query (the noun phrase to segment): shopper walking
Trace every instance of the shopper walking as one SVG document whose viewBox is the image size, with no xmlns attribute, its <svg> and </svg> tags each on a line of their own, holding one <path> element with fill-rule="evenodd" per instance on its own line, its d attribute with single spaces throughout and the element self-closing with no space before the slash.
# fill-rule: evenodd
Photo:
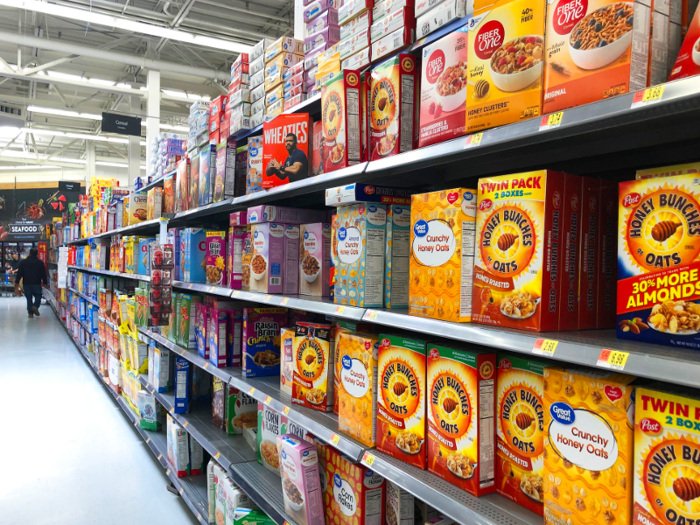
<svg viewBox="0 0 700 525">
<path fill-rule="evenodd" d="M 32 248 L 29 253 L 28 257 L 20 262 L 19 264 L 15 282 L 18 283 L 23 279 L 24 292 L 27 302 L 28 317 L 33 319 L 34 315 L 40 316 L 39 307 L 41 303 L 42 291 L 42 285 L 47 285 L 46 271 L 44 263 L 38 257 L 38 249 Z"/>
<path fill-rule="evenodd" d="M 12 259 L 10 262 L 11 271 L 9 272 L 13 279 L 15 278 L 18 270 L 19 265 L 21 261 L 19 252 L 14 252 L 12 255 Z M 15 296 L 20 297 L 23 295 L 22 282 L 14 282 L 14 288 Z"/>
</svg>

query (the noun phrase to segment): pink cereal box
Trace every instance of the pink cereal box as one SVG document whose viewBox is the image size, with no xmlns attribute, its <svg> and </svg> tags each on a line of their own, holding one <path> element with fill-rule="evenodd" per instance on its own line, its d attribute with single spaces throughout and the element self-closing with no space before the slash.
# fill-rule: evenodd
<svg viewBox="0 0 700 525">
<path fill-rule="evenodd" d="M 290 434 L 278 436 L 277 442 L 280 453 L 280 470 L 286 515 L 299 525 L 313 525 L 324 523 L 322 486 L 320 481 L 318 455 L 315 444 L 309 443 L 298 437 Z"/>
<path fill-rule="evenodd" d="M 299 291 L 300 295 L 323 296 L 330 296 L 330 275 L 331 227 L 330 223 L 301 224 L 300 254 L 299 261 Z"/>
<path fill-rule="evenodd" d="M 206 236 L 205 270 L 206 274 L 206 282 L 215 285 L 228 286 L 228 276 L 226 270 L 225 258 L 226 254 L 226 232 L 222 231 L 207 231 L 205 232 Z"/>
</svg>

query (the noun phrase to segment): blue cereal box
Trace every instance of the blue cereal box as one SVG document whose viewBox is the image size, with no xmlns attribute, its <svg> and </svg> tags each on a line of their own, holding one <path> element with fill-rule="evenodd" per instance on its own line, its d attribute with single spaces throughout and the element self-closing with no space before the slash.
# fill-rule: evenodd
<svg viewBox="0 0 700 525">
<path fill-rule="evenodd" d="M 179 414 L 183 414 L 189 411 L 191 373 L 190 372 L 190 362 L 184 358 L 179 356 L 175 356 L 175 386 L 174 393 L 175 397 L 174 402 L 174 413 Z"/>
<path fill-rule="evenodd" d="M 181 260 L 183 271 L 182 280 L 186 282 L 206 282 L 206 274 L 204 264 L 206 252 L 206 235 L 204 230 L 200 228 L 187 228 L 181 231 L 181 245 L 182 251 L 181 256 Z"/>
<path fill-rule="evenodd" d="M 279 376 L 280 370 L 280 340 L 281 328 L 287 324 L 287 310 L 283 308 L 244 308 L 243 313 L 242 361 L 243 377 Z"/>
<path fill-rule="evenodd" d="M 409 286 L 410 229 L 411 221 L 411 210 L 410 205 L 388 205 L 387 209 L 384 290 L 384 308 L 408 308 Z"/>
<path fill-rule="evenodd" d="M 139 238 L 138 260 L 138 264 L 136 273 L 140 275 L 150 275 L 149 248 L 151 243 L 155 242 L 155 238 Z"/>
</svg>

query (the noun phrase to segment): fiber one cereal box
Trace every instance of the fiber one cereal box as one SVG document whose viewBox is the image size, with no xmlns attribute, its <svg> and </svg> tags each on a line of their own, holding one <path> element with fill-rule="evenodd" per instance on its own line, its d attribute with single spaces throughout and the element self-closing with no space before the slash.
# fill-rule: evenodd
<svg viewBox="0 0 700 525">
<path fill-rule="evenodd" d="M 379 335 L 380 345 L 378 355 L 378 388 L 377 423 L 379 427 L 376 446 L 377 450 L 390 455 L 400 460 L 422 469 L 427 468 L 427 453 L 424 444 L 426 437 L 426 341 L 389 335 Z"/>
<path fill-rule="evenodd" d="M 384 308 L 407 308 L 409 303 L 409 271 L 411 248 L 410 250 L 411 211 L 410 206 L 396 205 L 387 205 L 385 256 L 384 289 Z"/>
<path fill-rule="evenodd" d="M 476 222 L 477 240 L 473 296 L 474 304 L 474 322 L 536 331 L 558 330 L 559 272 L 562 246 L 561 231 L 566 176 L 560 173 L 542 170 L 479 180 L 479 203 Z"/>
<path fill-rule="evenodd" d="M 328 296 L 330 292 L 331 238 L 331 223 L 326 223 L 301 224 L 300 231 L 299 291 L 300 295 Z"/>
<path fill-rule="evenodd" d="M 308 113 L 281 114 L 272 120 L 263 122 L 264 149 L 263 158 L 262 189 L 267 189 L 306 178 L 309 172 L 308 162 L 308 156 L 310 152 L 310 118 Z"/>
<path fill-rule="evenodd" d="M 700 510 L 696 502 L 700 486 L 700 477 L 697 468 L 700 451 L 700 433 L 697 428 L 700 417 L 700 401 L 681 395 L 673 390 L 666 392 L 638 387 L 636 391 L 636 409 L 634 440 L 634 493 L 633 524 L 652 525 L 690 524 L 697 523 L 700 518 Z"/>
<path fill-rule="evenodd" d="M 287 324 L 287 310 L 283 308 L 244 308 L 243 323 L 242 348 L 243 352 L 242 365 L 244 377 L 278 376 L 280 359 L 280 329 Z"/>
<path fill-rule="evenodd" d="M 333 355 L 330 350 L 331 325 L 301 322 L 297 323 L 293 349 L 295 362 L 292 402 L 316 410 L 328 412 L 332 410 L 333 404 L 334 368 Z"/>
<path fill-rule="evenodd" d="M 570 520 L 573 525 L 596 523 L 608 525 L 628 525 L 632 523 L 632 484 L 634 432 L 634 388 L 631 384 L 634 378 L 627 375 L 587 369 L 567 369 L 544 367 L 544 427 L 547 431 L 544 440 L 544 525 L 560 525 Z"/>
<path fill-rule="evenodd" d="M 323 492 L 320 480 L 318 455 L 315 444 L 307 442 L 296 436 L 288 434 L 278 437 L 277 444 L 280 451 L 280 470 L 286 515 L 299 525 L 315 525 L 324 522 L 323 511 Z"/>
<path fill-rule="evenodd" d="M 700 285 L 698 285 L 700 269 L 700 243 L 696 238 L 700 233 L 700 182 L 694 174 L 624 182 L 619 186 L 617 317 L 617 337 L 627 339 L 700 349 L 700 303 Z"/>
<path fill-rule="evenodd" d="M 529 359 L 509 354 L 499 355 L 497 374 L 496 409 L 497 418 L 496 425 L 496 489 L 499 494 L 542 516 L 544 497 L 543 491 L 544 461 L 543 452 L 544 434 L 543 363 Z"/>
<path fill-rule="evenodd" d="M 360 76 L 358 71 L 352 70 L 345 70 L 340 74 L 330 79 L 322 86 L 321 101 L 323 132 L 323 166 L 326 173 L 359 163 L 361 159 L 360 126 Z"/>
<path fill-rule="evenodd" d="M 460 188 L 411 196 L 411 249 L 409 293 L 409 314 L 419 316 L 457 322 L 470 322 L 472 318 L 472 302 L 471 298 L 473 279 L 477 194 L 475 190 Z"/>
<path fill-rule="evenodd" d="M 422 68 L 418 146 L 422 147 L 464 135 L 466 118 L 467 84 L 468 25 L 465 25 L 422 49 Z"/>
<path fill-rule="evenodd" d="M 349 205 L 337 208 L 337 224 L 333 236 L 333 243 L 337 250 L 338 260 L 335 268 L 334 303 L 362 307 L 381 307 L 383 303 L 384 262 L 386 229 L 386 205 L 364 204 Z"/>
<path fill-rule="evenodd" d="M 685 164 L 668 166 L 639 170 L 636 173 L 636 179 L 643 179 L 663 177 L 688 174 L 695 174 L 700 173 L 700 163 L 691 163 Z"/>
<path fill-rule="evenodd" d="M 445 347 L 434 343 L 427 343 L 427 377 L 426 386 L 428 425 L 428 470 L 451 483 L 476 496 L 488 494 L 495 491 L 494 448 L 493 437 L 495 399 L 496 353 L 485 353 Z"/>
<path fill-rule="evenodd" d="M 416 57 L 409 54 L 398 54 L 372 69 L 371 76 L 369 113 L 370 117 L 370 149 L 369 160 L 377 160 L 384 157 L 412 150 L 415 138 L 414 127 L 416 125 L 417 67 Z"/>
<path fill-rule="evenodd" d="M 222 231 L 211 231 L 207 230 L 205 233 L 206 237 L 206 248 L 205 261 L 206 282 L 215 285 L 228 286 L 228 275 L 226 271 L 225 259 L 226 249 L 226 232 Z"/>
<path fill-rule="evenodd" d="M 648 51 L 650 34 L 651 0 L 611 2 L 607 0 L 548 0 L 545 48 L 546 66 L 543 112 L 548 113 L 645 88 L 647 84 Z"/>
<path fill-rule="evenodd" d="M 385 523 L 384 519 L 386 495 L 386 483 L 383 477 L 360 464 L 352 463 L 333 447 L 326 445 L 317 445 L 322 475 L 326 482 L 322 484 L 324 509 L 326 523 L 340 525 L 379 525 Z"/>
<path fill-rule="evenodd" d="M 523 120 L 538 116 L 542 113 L 542 81 L 544 58 L 545 4 L 542 0 L 501 0 L 490 6 L 475 10 L 474 16 L 470 22 L 468 62 L 468 72 L 466 132 L 472 132 Z"/>
<path fill-rule="evenodd" d="M 338 337 L 343 345 L 343 354 L 340 358 L 342 363 L 339 368 L 340 378 L 339 382 L 342 386 L 339 393 L 338 422 L 340 431 L 369 447 L 374 447 L 376 441 L 377 371 L 378 349 L 379 344 L 376 336 L 367 334 L 342 332 Z"/>
</svg>

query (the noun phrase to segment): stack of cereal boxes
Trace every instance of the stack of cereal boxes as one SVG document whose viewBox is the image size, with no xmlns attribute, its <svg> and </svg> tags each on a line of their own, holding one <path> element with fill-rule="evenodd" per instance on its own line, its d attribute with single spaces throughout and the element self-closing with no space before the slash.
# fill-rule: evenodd
<svg viewBox="0 0 700 525">
<path fill-rule="evenodd" d="M 372 23 L 372 9 L 374 5 L 374 0 L 354 0 L 349 2 L 344 2 L 338 11 L 338 21 L 340 25 L 340 41 L 337 47 L 338 58 L 341 62 L 339 67 L 360 70 L 371 63 L 370 30 Z"/>
<path fill-rule="evenodd" d="M 304 42 L 296 40 L 290 37 L 283 37 L 268 46 L 265 51 L 265 66 L 263 71 L 255 75 L 263 75 L 263 82 L 265 93 L 266 116 L 274 117 L 284 111 L 285 96 L 284 91 L 284 78 L 289 69 L 299 63 L 304 63 Z"/>
<path fill-rule="evenodd" d="M 303 68 L 297 68 L 297 74 L 305 71 L 309 74 L 302 74 L 302 80 L 305 91 L 312 91 L 315 86 L 315 74 L 318 69 L 320 55 L 332 48 L 340 39 L 340 28 L 338 22 L 338 10 L 334 6 L 337 2 L 330 1 L 323 4 L 316 2 L 305 2 L 308 6 L 304 9 L 305 35 L 304 47 L 305 55 Z"/>
<path fill-rule="evenodd" d="M 466 0 L 416 0 L 415 5 L 416 28 L 417 38 L 422 38 L 440 28 L 454 19 L 461 18 L 473 12 L 473 3 Z"/>
<path fill-rule="evenodd" d="M 229 96 L 227 95 L 223 95 L 214 99 L 210 104 L 209 123 L 209 135 L 210 143 L 217 144 L 223 139 L 227 138 L 230 121 L 225 124 L 225 120 L 228 113 L 229 117 L 231 112 L 227 112 Z M 240 55 L 239 58 L 245 55 Z M 232 74 L 233 72 L 233 65 L 232 67 Z"/>
<path fill-rule="evenodd" d="M 253 127 L 250 122 L 251 112 L 251 105 L 250 94 L 251 90 L 250 81 L 251 75 L 250 71 L 249 54 L 241 53 L 231 66 L 231 82 L 229 88 L 228 99 L 228 103 L 225 109 L 225 114 L 228 121 L 228 132 L 226 136 L 221 135 L 221 139 L 225 139 L 231 134 L 242 129 L 249 129 Z"/>
<path fill-rule="evenodd" d="M 272 39 L 265 38 L 253 47 L 248 55 L 249 59 L 248 77 L 249 83 L 249 101 L 251 104 L 251 126 L 254 127 L 261 125 L 263 121 L 265 112 L 265 95 L 264 80 L 265 58 L 265 48 L 272 43 Z"/>
<path fill-rule="evenodd" d="M 384 0 L 375 3 L 370 29 L 371 55 L 371 60 L 375 62 L 395 53 L 414 42 L 416 23 L 413 1 L 393 0 Z"/>
</svg>

